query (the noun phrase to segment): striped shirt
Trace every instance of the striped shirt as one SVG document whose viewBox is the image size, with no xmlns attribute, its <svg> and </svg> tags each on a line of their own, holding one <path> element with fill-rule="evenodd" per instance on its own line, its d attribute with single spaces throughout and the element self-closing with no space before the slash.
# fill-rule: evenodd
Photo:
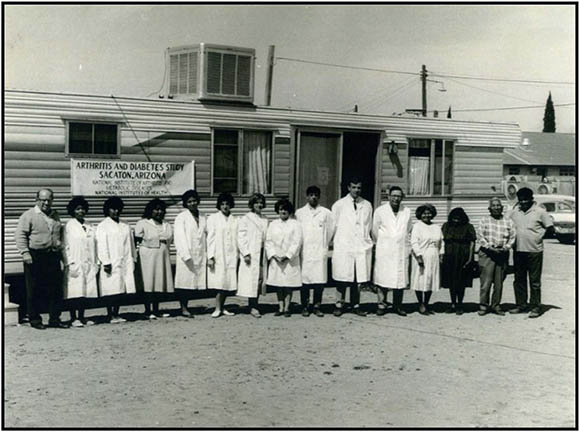
<svg viewBox="0 0 580 432">
<path fill-rule="evenodd" d="M 507 250 L 513 247 L 516 237 L 516 233 L 513 221 L 502 216 L 500 219 L 496 219 L 488 215 L 481 219 L 477 231 L 477 238 L 479 246 L 485 248 L 494 247 L 503 248 Z"/>
</svg>

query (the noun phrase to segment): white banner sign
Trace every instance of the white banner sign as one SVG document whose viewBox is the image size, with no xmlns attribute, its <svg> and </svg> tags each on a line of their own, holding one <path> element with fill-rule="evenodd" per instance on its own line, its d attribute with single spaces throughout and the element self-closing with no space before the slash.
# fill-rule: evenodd
<svg viewBox="0 0 580 432">
<path fill-rule="evenodd" d="M 137 162 L 113 160 L 86 160 L 71 159 L 71 183 L 72 195 L 95 196 L 157 196 L 180 195 L 187 190 L 194 188 L 194 161 L 185 163 L 175 162 Z"/>
</svg>

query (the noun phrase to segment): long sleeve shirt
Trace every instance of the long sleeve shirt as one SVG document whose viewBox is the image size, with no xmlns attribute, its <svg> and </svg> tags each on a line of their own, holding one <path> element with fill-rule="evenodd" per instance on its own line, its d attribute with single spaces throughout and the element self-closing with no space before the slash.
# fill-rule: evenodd
<svg viewBox="0 0 580 432">
<path fill-rule="evenodd" d="M 53 209 L 49 215 L 44 214 L 37 205 L 21 214 L 15 233 L 15 241 L 18 250 L 23 257 L 30 256 L 30 249 L 47 249 L 60 250 L 62 246 L 62 225 L 58 213 Z"/>
<path fill-rule="evenodd" d="M 496 219 L 488 215 L 481 219 L 477 231 L 477 241 L 480 247 L 487 248 L 491 247 L 502 248 L 508 250 L 513 247 L 516 239 L 516 233 L 513 221 L 502 216 L 500 219 Z"/>
</svg>

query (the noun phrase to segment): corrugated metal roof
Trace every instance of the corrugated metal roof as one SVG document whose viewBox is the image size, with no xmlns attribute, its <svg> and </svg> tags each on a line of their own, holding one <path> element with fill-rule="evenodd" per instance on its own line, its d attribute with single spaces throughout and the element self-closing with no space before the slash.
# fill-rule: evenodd
<svg viewBox="0 0 580 432">
<path fill-rule="evenodd" d="M 504 165 L 530 165 L 575 166 L 576 150 L 576 134 L 560 133 L 522 132 L 522 140 L 527 139 L 529 143 L 528 145 L 520 145 L 515 148 L 505 149 L 503 161 Z"/>
</svg>

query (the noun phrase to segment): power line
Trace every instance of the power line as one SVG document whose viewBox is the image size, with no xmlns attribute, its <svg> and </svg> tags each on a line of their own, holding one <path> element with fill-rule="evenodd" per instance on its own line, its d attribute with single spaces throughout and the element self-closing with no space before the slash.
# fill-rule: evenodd
<svg viewBox="0 0 580 432">
<path fill-rule="evenodd" d="M 453 109 L 452 111 L 453 113 L 458 112 L 476 112 L 495 111 L 510 110 L 527 109 L 531 109 L 544 108 L 546 105 L 535 105 L 531 106 L 507 107 L 492 108 L 476 109 Z M 576 103 L 567 103 L 565 104 L 554 104 L 554 107 L 561 107 L 572 106 Z M 442 109 L 437 111 L 442 112 Z M 428 112 L 433 112 L 432 110 Z"/>
<path fill-rule="evenodd" d="M 389 70 L 372 68 L 352 66 L 320 62 L 298 59 L 282 57 L 276 57 L 276 60 L 283 60 L 311 64 L 327 66 L 340 68 L 362 70 L 371 71 L 385 73 L 393 73 L 398 74 L 413 75 L 417 76 L 420 74 L 416 72 L 401 71 Z"/>
<path fill-rule="evenodd" d="M 479 90 L 485 92 L 510 98 L 527 102 L 536 103 L 538 103 L 536 101 L 532 100 L 525 99 L 509 95 L 478 87 L 458 81 L 457 80 L 448 78 L 448 80 L 454 83 L 464 86 Z"/>
<path fill-rule="evenodd" d="M 534 80 L 512 79 L 504 78 L 496 78 L 478 77 L 468 76 L 454 75 L 429 71 L 430 76 L 434 76 L 446 78 L 451 78 L 471 80 L 491 81 L 500 82 L 528 83 L 535 84 L 540 84 L 563 85 L 575 85 L 575 82 L 552 81 Z"/>
</svg>

